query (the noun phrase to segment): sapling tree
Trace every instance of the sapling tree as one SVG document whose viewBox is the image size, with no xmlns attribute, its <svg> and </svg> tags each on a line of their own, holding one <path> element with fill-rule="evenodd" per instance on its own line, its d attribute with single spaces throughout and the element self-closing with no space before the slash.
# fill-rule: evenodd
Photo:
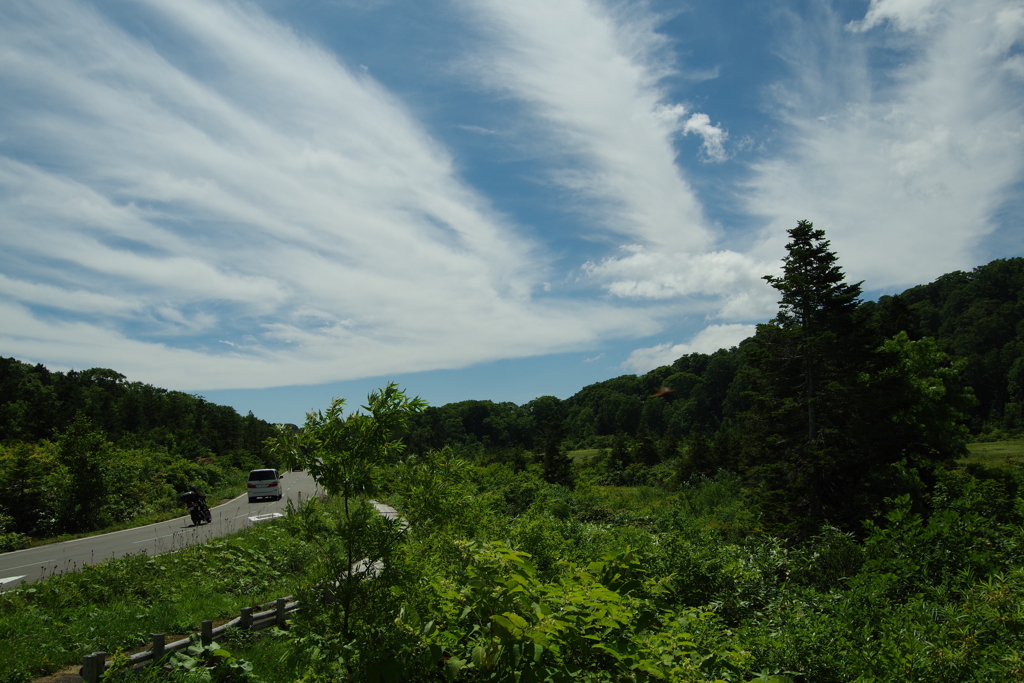
<svg viewBox="0 0 1024 683">
<path fill-rule="evenodd" d="M 329 496 L 340 500 L 342 515 L 341 524 L 336 524 L 314 504 L 305 515 L 307 536 L 322 549 L 319 557 L 327 574 L 324 585 L 342 635 L 347 640 L 353 636 L 353 605 L 367 570 L 386 553 L 387 539 L 374 532 L 374 525 L 383 524 L 364 501 L 376 491 L 382 468 L 397 461 L 404 449 L 402 438 L 410 416 L 423 410 L 427 403 L 419 398 L 409 398 L 392 382 L 382 390 L 371 393 L 362 412 L 344 413 L 344 399 L 335 399 L 327 410 L 310 412 L 302 429 L 294 433 L 283 431 L 270 445 L 288 466 L 298 466 L 308 471 Z"/>
</svg>

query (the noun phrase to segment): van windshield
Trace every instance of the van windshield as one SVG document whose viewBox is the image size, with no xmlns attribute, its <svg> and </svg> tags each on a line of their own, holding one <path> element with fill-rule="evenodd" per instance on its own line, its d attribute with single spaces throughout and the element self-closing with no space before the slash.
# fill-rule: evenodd
<svg viewBox="0 0 1024 683">
<path fill-rule="evenodd" d="M 255 470 L 250 473 L 249 478 L 250 481 L 258 481 L 276 479 L 277 477 L 275 470 Z"/>
</svg>

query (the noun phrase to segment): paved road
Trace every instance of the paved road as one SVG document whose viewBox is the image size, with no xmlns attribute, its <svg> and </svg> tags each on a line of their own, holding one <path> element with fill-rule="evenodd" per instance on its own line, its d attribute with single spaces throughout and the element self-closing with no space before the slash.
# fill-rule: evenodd
<svg viewBox="0 0 1024 683">
<path fill-rule="evenodd" d="M 0 554 L 0 591 L 27 582 L 32 582 L 59 573 L 76 570 L 87 564 L 94 564 L 112 558 L 145 551 L 151 556 L 176 550 L 240 530 L 254 523 L 282 515 L 288 499 L 299 502 L 321 492 L 314 481 L 306 472 L 285 472 L 281 478 L 284 498 L 280 501 L 264 501 L 249 503 L 246 494 L 212 509 L 213 522 L 194 528 L 188 516 L 133 529 L 126 530 L 28 549 Z"/>
</svg>

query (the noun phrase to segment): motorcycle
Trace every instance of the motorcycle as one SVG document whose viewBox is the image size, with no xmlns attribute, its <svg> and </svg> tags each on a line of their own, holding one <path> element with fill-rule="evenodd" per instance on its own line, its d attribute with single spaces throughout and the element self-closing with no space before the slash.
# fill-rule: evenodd
<svg viewBox="0 0 1024 683">
<path fill-rule="evenodd" d="M 204 502 L 188 501 L 187 506 L 193 525 L 197 526 L 204 522 L 208 523 L 212 522 L 212 514 L 209 508 Z"/>
</svg>

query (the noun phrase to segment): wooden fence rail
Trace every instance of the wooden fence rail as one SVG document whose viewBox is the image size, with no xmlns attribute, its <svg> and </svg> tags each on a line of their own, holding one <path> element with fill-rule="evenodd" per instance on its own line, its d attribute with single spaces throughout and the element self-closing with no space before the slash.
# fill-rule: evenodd
<svg viewBox="0 0 1024 683">
<path fill-rule="evenodd" d="M 261 605 L 262 611 L 254 612 L 252 607 L 242 608 L 239 616 L 217 627 L 213 627 L 213 621 L 203 621 L 201 625 L 200 637 L 202 644 L 209 644 L 228 629 L 235 626 L 244 630 L 259 630 L 272 626 L 285 627 L 287 614 L 300 610 L 299 602 L 291 601 L 292 595 Z M 149 650 L 131 655 L 129 659 L 130 666 L 134 667 L 149 661 L 157 661 L 168 653 L 183 649 L 189 645 L 190 638 L 182 639 L 169 644 L 165 643 L 165 633 L 152 634 L 152 645 Z M 95 652 L 84 656 L 80 675 L 86 683 L 98 683 L 101 675 L 107 668 L 106 652 Z"/>
</svg>

